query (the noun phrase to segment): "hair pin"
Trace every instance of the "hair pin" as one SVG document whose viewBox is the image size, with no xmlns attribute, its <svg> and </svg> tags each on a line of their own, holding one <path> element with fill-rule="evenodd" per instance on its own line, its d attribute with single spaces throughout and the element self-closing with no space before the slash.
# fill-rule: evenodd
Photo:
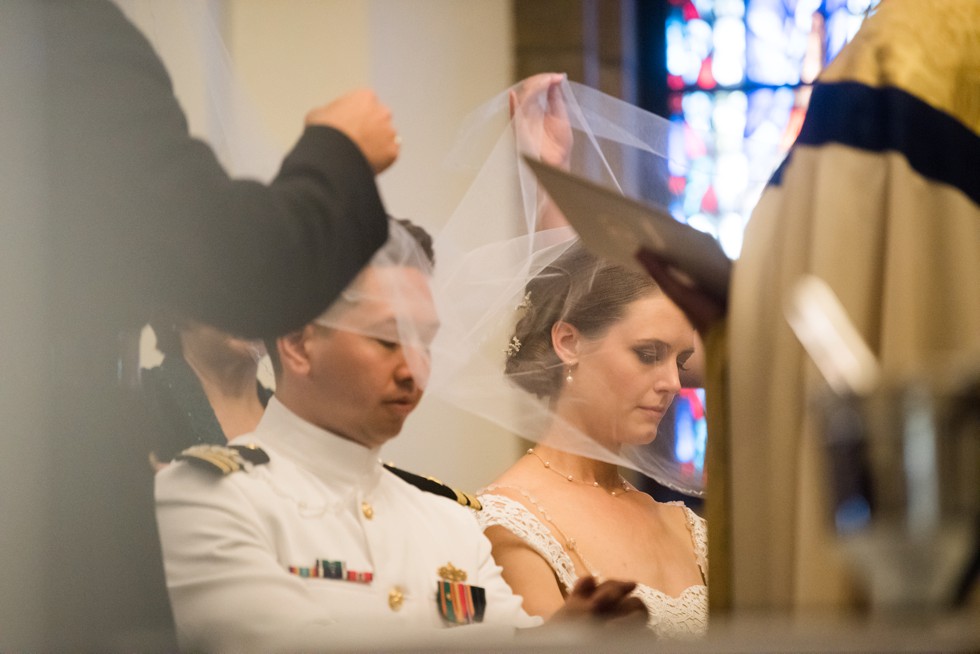
<svg viewBox="0 0 980 654">
<path fill-rule="evenodd" d="M 512 338 L 505 351 L 508 358 L 514 357 L 520 351 L 522 344 L 515 334 Z"/>
<path fill-rule="evenodd" d="M 519 310 L 523 309 L 525 310 L 531 308 L 531 291 L 527 291 L 523 298 L 522 302 L 516 307 Z M 519 349 L 519 343 L 518 346 Z"/>
</svg>

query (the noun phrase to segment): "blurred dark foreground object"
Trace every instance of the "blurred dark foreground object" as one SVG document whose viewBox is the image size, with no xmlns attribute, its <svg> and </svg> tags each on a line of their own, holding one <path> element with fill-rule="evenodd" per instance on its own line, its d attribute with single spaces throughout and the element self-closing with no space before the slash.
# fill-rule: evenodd
<svg viewBox="0 0 980 654">
<path fill-rule="evenodd" d="M 102 0 L 5 0 L 0 6 L 0 303 L 2 307 L 0 353 L 5 380 L 0 398 L 0 485 L 0 651 L 173 651 L 174 643 L 155 524 L 146 427 L 138 400 L 137 332 L 153 307 L 164 307 L 244 336 L 273 336 L 305 323 L 325 308 L 386 238 L 387 221 L 370 166 L 352 141 L 335 129 L 309 126 L 270 185 L 229 179 L 208 146 L 191 138 L 165 69 L 147 42 L 112 3 Z"/>
</svg>

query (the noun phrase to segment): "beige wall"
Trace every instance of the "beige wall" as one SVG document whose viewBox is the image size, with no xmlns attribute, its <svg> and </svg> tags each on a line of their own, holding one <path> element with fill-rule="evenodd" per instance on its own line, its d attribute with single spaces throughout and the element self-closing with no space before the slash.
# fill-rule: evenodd
<svg viewBox="0 0 980 654">
<path fill-rule="evenodd" d="M 378 179 L 390 213 L 410 218 L 436 231 L 465 190 L 465 181 L 441 169 L 442 158 L 454 140 L 456 127 L 470 110 L 511 84 L 513 43 L 510 0 L 290 0 L 286 2 L 251 0 L 210 0 L 207 6 L 222 32 L 243 85 L 257 110 L 257 119 L 276 151 L 283 152 L 299 136 L 305 111 L 353 88 L 370 85 L 391 108 L 403 142 L 401 159 Z M 427 402 L 410 418 L 403 435 L 384 449 L 382 457 L 410 470 L 438 477 L 469 491 L 489 481 L 512 462 L 518 450 L 516 440 L 475 419 Z M 203 135 L 224 128 L 209 117 L 204 80 L 208 75 L 184 49 L 162 53 L 172 70 L 178 94 L 190 115 L 192 130 Z M 154 30 L 180 29 L 155 12 Z M 119 0 L 123 5 L 144 5 L 146 0 Z M 150 339 L 145 346 L 151 360 L 152 343 Z"/>
<path fill-rule="evenodd" d="M 447 202 L 446 184 L 454 180 L 439 172 L 442 156 L 452 143 L 455 127 L 470 110 L 510 84 L 513 66 L 510 4 L 508 0 L 293 0 L 287 3 L 226 0 L 231 50 L 264 120 L 283 147 L 297 138 L 306 109 L 359 86 L 371 86 L 393 110 L 395 122 L 404 140 L 401 161 L 379 179 L 391 213 L 410 217 L 434 228 L 454 206 Z"/>
</svg>

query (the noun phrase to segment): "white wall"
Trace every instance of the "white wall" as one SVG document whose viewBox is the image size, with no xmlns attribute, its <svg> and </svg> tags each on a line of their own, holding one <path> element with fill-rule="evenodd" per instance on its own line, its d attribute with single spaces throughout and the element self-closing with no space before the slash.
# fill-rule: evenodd
<svg viewBox="0 0 980 654">
<path fill-rule="evenodd" d="M 358 86 L 371 86 L 391 108 L 403 142 L 401 159 L 378 179 L 386 205 L 393 215 L 410 218 L 435 232 L 442 225 L 465 190 L 466 181 L 441 168 L 443 156 L 454 141 L 456 128 L 470 110 L 511 84 L 513 41 L 509 0 L 291 0 L 287 2 L 248 0 L 210 0 L 207 6 L 223 30 L 231 58 L 257 111 L 257 119 L 279 153 L 284 152 L 301 133 L 303 116 L 311 108 Z M 434 404 L 424 400 L 401 436 L 384 449 L 383 458 L 415 472 L 432 475 L 469 491 L 490 481 L 516 458 L 519 448 L 516 440 L 481 421 Z M 161 52 L 172 70 L 178 94 L 190 115 L 192 130 L 212 134 L 221 127 L 208 118 L 205 72 L 180 48 L 175 53 Z M 155 29 L 174 29 L 154 11 Z M 139 5 L 147 0 L 119 0 L 124 5 Z"/>
</svg>

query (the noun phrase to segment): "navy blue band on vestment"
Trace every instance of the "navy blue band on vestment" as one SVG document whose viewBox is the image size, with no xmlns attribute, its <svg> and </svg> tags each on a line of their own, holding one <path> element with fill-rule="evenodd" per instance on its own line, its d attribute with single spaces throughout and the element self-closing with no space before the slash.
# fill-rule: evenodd
<svg viewBox="0 0 980 654">
<path fill-rule="evenodd" d="M 800 145 L 819 146 L 835 143 L 871 152 L 893 151 L 902 154 L 912 168 L 925 178 L 956 187 L 968 196 L 976 205 L 980 202 L 980 137 L 956 119 L 903 90 L 891 87 L 876 88 L 853 82 L 819 83 L 815 86 L 804 123 L 794 146 Z M 769 182 L 773 185 L 780 185 L 784 170 L 792 156 L 792 149 Z"/>
</svg>

